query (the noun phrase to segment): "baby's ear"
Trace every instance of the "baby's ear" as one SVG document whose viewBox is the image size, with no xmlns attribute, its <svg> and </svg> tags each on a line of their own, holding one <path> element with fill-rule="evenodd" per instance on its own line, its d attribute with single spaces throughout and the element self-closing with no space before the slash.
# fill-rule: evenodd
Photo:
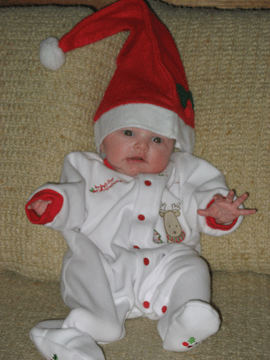
<svg viewBox="0 0 270 360">
<path fill-rule="evenodd" d="M 103 143 L 100 145 L 100 151 L 103 153 L 105 153 L 105 149 Z"/>
</svg>

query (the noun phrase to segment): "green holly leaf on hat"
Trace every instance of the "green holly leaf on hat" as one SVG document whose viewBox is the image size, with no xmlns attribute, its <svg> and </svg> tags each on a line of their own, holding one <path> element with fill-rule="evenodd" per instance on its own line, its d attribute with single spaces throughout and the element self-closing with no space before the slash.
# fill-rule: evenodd
<svg viewBox="0 0 270 360">
<path fill-rule="evenodd" d="M 182 85 L 178 84 L 176 84 L 176 88 L 180 99 L 181 104 L 184 109 L 187 107 L 188 100 L 190 100 L 192 107 L 192 109 L 194 109 L 194 105 L 192 93 L 190 91 L 186 91 L 184 87 Z"/>
<path fill-rule="evenodd" d="M 54 354 L 52 358 L 52 360 L 59 360 L 56 354 Z"/>
</svg>

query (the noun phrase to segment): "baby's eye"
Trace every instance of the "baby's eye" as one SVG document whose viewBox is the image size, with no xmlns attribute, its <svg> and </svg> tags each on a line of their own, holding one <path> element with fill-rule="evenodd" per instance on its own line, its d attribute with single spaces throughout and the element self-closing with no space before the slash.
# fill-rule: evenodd
<svg viewBox="0 0 270 360">
<path fill-rule="evenodd" d="M 123 133 L 125 136 L 133 136 L 134 135 L 133 131 L 129 130 L 124 130 Z"/>
<path fill-rule="evenodd" d="M 161 143 L 162 141 L 163 140 L 159 137 L 156 137 L 152 138 L 152 141 L 156 143 Z"/>
</svg>

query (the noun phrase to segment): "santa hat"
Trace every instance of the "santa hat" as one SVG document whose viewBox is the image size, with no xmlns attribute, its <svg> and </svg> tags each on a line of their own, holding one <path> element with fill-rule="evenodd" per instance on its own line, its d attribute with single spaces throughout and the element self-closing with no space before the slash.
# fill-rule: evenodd
<svg viewBox="0 0 270 360">
<path fill-rule="evenodd" d="M 194 128 L 194 116 L 192 95 L 189 89 L 183 65 L 175 43 L 169 31 L 146 4 L 143 0 L 120 0 L 100 10 L 81 21 L 68 33 L 61 38 L 59 42 L 56 38 L 48 38 L 41 43 L 40 52 L 41 62 L 49 69 L 56 70 L 62 66 L 65 60 L 65 53 L 123 31 L 130 31 L 129 36 L 117 58 L 117 67 L 94 117 L 95 140 L 98 149 L 106 136 L 110 133 L 124 127 L 139 127 L 176 140 L 176 146 L 182 150 L 192 153 L 195 141 Z"/>
</svg>

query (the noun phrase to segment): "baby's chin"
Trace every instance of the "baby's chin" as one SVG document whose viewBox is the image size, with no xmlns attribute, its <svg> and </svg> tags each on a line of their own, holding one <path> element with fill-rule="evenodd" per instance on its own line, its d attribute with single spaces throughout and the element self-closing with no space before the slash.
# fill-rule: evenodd
<svg viewBox="0 0 270 360">
<path fill-rule="evenodd" d="M 134 177 L 140 174 L 141 173 L 147 173 L 148 171 L 139 166 L 137 166 L 133 164 L 132 166 L 127 166 L 123 167 L 115 168 L 115 170 L 125 175 L 129 176 Z"/>
<path fill-rule="evenodd" d="M 123 161 L 114 162 L 110 162 L 111 166 L 115 169 L 114 170 L 120 173 L 124 174 L 128 176 L 134 177 L 140 174 L 157 174 L 162 173 L 162 172 L 166 167 L 164 163 L 163 164 L 159 162 L 159 163 L 156 162 L 152 163 L 140 157 L 129 157 L 122 160 Z"/>
<path fill-rule="evenodd" d="M 125 175 L 129 176 L 134 177 L 140 174 L 141 173 L 146 173 L 140 170 L 132 170 L 120 169 L 117 171 Z"/>
<path fill-rule="evenodd" d="M 156 169 L 154 170 L 150 168 L 146 165 L 148 164 L 140 164 L 138 163 L 137 165 L 133 163 L 132 166 L 123 167 L 118 169 L 115 169 L 119 172 L 129 176 L 134 177 L 140 174 L 157 174 L 162 172 L 162 170 L 161 169 L 157 170 Z"/>
</svg>

